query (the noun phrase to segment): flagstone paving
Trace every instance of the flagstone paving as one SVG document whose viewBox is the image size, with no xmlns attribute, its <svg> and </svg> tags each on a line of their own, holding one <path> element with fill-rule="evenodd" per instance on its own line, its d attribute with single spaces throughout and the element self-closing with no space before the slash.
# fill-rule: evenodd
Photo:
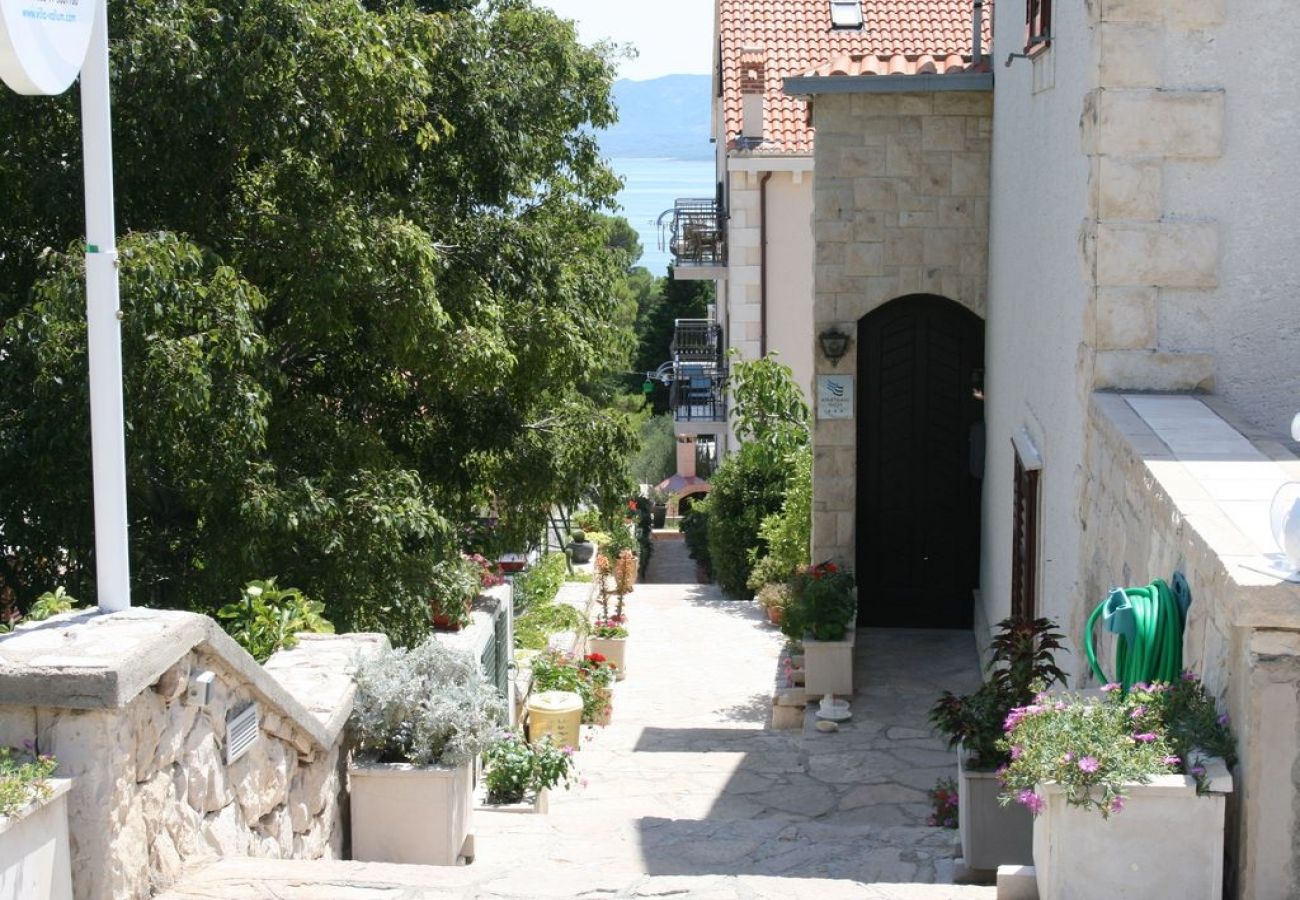
<svg viewBox="0 0 1300 900">
<path fill-rule="evenodd" d="M 613 724 L 586 732 L 578 757 L 582 785 L 552 795 L 549 815 L 475 811 L 476 858 L 472 865 L 456 869 L 329 863 L 229 860 L 200 872 L 164 896 L 169 900 L 320 897 L 361 898 L 475 897 L 488 898 L 635 897 L 798 898 L 992 899 L 995 888 L 950 884 L 959 852 L 956 832 L 926 826 L 927 791 L 938 778 L 955 775 L 953 756 L 927 727 L 925 712 L 941 690 L 968 691 L 978 683 L 976 652 L 969 632 L 861 630 L 852 719 L 833 734 L 767 728 L 781 638 L 755 605 L 724 600 L 715 587 L 681 582 L 694 571 L 680 542 L 658 543 L 648 579 L 629 596 L 628 678 L 616 688 Z"/>
</svg>

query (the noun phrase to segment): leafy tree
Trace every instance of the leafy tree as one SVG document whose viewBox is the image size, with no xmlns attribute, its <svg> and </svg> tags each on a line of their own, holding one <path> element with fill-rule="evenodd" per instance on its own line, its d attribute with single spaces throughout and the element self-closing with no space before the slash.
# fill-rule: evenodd
<svg viewBox="0 0 1300 900">
<path fill-rule="evenodd" d="M 599 156 L 592 130 L 612 122 L 610 53 L 580 45 L 571 25 L 523 0 L 353 3 L 335 0 L 138 0 L 110 5 L 119 224 L 124 232 L 122 273 L 133 579 L 138 600 L 212 610 L 233 586 L 271 572 L 320 599 L 339 628 L 381 628 L 408 642 L 428 626 L 425 599 L 433 565 L 455 551 L 459 528 L 478 504 L 493 504 L 520 540 L 552 504 L 578 497 L 593 470 L 611 496 L 627 478 L 607 461 L 625 459 L 635 437 L 628 420 L 603 408 L 610 373 L 628 368 L 634 315 L 612 286 L 628 265 L 604 217 L 618 182 Z M 94 594 L 80 262 L 45 249 L 77 246 L 82 230 L 79 117 L 73 92 L 53 99 L 0 95 L 0 321 L 0 465 L 0 527 L 9 556 L 5 578 L 26 601 L 55 578 L 86 597 Z"/>
</svg>

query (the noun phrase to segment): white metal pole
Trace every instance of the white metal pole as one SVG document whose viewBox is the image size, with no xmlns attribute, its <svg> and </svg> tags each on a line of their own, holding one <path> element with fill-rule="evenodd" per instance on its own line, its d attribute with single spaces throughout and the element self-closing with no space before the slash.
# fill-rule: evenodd
<svg viewBox="0 0 1300 900">
<path fill-rule="evenodd" d="M 107 0 L 100 0 L 97 5 L 89 50 L 81 74 L 81 94 L 87 245 L 85 250 L 97 585 L 98 604 L 102 612 L 116 612 L 130 606 L 119 293 L 113 193 L 107 16 Z"/>
</svg>

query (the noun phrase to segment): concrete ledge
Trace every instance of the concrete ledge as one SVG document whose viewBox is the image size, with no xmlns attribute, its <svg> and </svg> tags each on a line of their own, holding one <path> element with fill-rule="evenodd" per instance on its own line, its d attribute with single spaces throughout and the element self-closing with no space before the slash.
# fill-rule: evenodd
<svg viewBox="0 0 1300 900">
<path fill-rule="evenodd" d="M 1031 866 L 1017 865 L 1000 865 L 997 870 L 996 882 L 997 890 L 997 900 L 1038 900 L 1038 894 L 1035 868 Z"/>
<path fill-rule="evenodd" d="M 95 610 L 64 614 L 0 637 L 0 705 L 86 710 L 123 708 L 189 652 L 201 646 L 215 656 L 263 702 L 282 712 L 324 749 L 331 747 L 351 712 L 351 697 L 343 704 L 341 693 L 355 690 L 342 684 L 361 654 L 375 652 L 387 640 L 379 635 L 310 636 L 300 648 L 268 662 L 268 669 L 260 665 L 211 619 L 198 613 L 138 608 L 107 614 Z M 305 667 L 301 674 L 286 676 L 287 670 L 303 663 Z M 334 665 L 341 669 L 323 678 L 322 671 Z M 352 662 L 343 660 L 350 650 Z M 326 711 L 327 702 L 337 705 Z"/>
</svg>

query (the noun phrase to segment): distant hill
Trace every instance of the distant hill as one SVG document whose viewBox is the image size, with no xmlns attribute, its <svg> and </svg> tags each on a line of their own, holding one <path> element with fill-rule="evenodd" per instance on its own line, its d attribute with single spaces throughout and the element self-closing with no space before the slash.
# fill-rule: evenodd
<svg viewBox="0 0 1300 900">
<path fill-rule="evenodd" d="M 710 127 L 711 77 L 707 75 L 670 75 L 645 81 L 619 80 L 614 83 L 614 94 L 619 112 L 619 123 L 601 134 L 600 144 L 607 157 L 659 157 L 683 159 L 710 159 L 713 155 L 713 145 L 709 143 Z"/>
</svg>

